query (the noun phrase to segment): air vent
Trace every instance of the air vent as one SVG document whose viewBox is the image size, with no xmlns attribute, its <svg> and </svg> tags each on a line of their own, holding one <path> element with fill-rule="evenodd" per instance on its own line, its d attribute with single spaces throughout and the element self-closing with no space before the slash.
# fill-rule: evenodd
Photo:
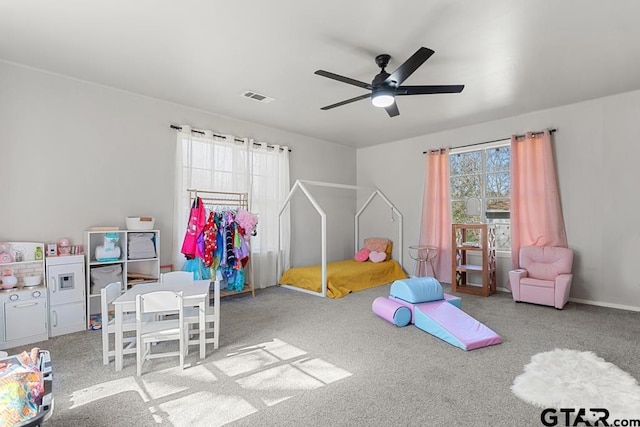
<svg viewBox="0 0 640 427">
<path fill-rule="evenodd" d="M 263 103 L 269 103 L 275 100 L 273 99 L 275 98 L 271 98 L 259 93 L 252 91 L 246 91 L 241 94 L 242 98 L 243 97 L 254 100 L 255 101 Z"/>
</svg>

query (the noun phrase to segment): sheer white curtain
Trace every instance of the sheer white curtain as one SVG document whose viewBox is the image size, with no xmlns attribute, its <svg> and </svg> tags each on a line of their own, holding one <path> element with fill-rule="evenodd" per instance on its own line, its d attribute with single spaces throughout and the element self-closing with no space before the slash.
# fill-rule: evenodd
<svg viewBox="0 0 640 427">
<path fill-rule="evenodd" d="M 258 222 L 257 235 L 251 239 L 252 257 L 251 261 L 254 268 L 254 279 L 256 288 L 262 288 L 276 285 L 278 280 L 277 269 L 279 238 L 279 231 L 283 258 L 288 260 L 290 243 L 290 223 L 288 211 L 284 213 L 280 225 L 279 216 L 280 209 L 290 190 L 289 171 L 289 156 L 288 147 L 281 147 L 277 145 L 262 143 L 250 143 L 251 168 L 250 175 L 251 179 L 249 197 L 251 211 L 258 215 Z"/>
<path fill-rule="evenodd" d="M 246 192 L 249 196 L 249 210 L 258 216 L 257 235 L 251 238 L 251 260 L 253 268 L 253 284 L 256 289 L 277 285 L 277 262 L 279 219 L 279 211 L 289 191 L 289 147 L 263 143 L 256 143 L 248 139 L 240 139 L 230 135 L 222 137 L 214 136 L 211 131 L 204 131 L 203 135 L 194 133 L 189 126 L 182 126 L 182 130 L 177 133 L 176 164 L 175 173 L 176 193 L 173 253 L 174 269 L 180 269 L 186 259 L 180 252 L 186 229 L 190 207 L 190 202 L 187 189 L 232 192 Z M 282 222 L 281 234 L 283 255 L 288 256 L 290 243 L 289 230 L 289 216 L 285 215 Z"/>
</svg>

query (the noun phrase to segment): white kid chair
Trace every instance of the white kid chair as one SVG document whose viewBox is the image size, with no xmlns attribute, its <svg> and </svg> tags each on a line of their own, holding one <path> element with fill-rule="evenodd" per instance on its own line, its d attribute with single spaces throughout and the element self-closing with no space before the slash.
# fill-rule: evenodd
<svg viewBox="0 0 640 427">
<path fill-rule="evenodd" d="M 154 358 L 179 356 L 180 367 L 184 370 L 184 359 L 188 352 L 187 328 L 184 322 L 184 313 L 182 292 L 166 291 L 153 291 L 136 296 L 136 338 L 138 343 L 137 360 L 137 375 L 141 377 L 143 362 Z M 179 351 L 151 353 L 151 344 L 165 341 L 179 341 Z M 160 315 L 165 312 L 177 313 L 177 318 Z M 153 320 L 143 321 L 145 315 L 151 315 Z"/>
<path fill-rule="evenodd" d="M 173 271 L 161 274 L 160 279 L 161 283 L 179 283 L 190 282 L 194 281 L 194 276 L 193 272 L 185 271 Z"/>
<path fill-rule="evenodd" d="M 115 351 L 109 348 L 109 339 L 110 334 L 115 334 L 115 319 L 109 319 L 109 307 L 115 299 L 121 295 L 121 282 L 114 282 L 109 284 L 101 290 L 101 322 L 102 342 L 103 364 L 108 365 L 110 358 L 115 356 Z M 136 327 L 136 319 L 134 313 L 124 313 L 122 325 L 123 332 L 128 332 L 135 331 Z M 124 346 L 122 352 L 124 354 L 132 354 L 136 352 L 135 348 L 136 344 L 135 336 L 132 336 L 123 338 L 123 342 Z"/>
<path fill-rule="evenodd" d="M 213 344 L 215 350 L 219 348 L 219 321 L 220 317 L 219 312 L 220 294 L 219 283 L 217 280 L 214 285 L 213 303 L 208 298 L 205 310 L 205 320 L 207 337 L 204 341 L 208 344 Z M 185 321 L 191 328 L 189 332 L 190 336 L 189 345 L 196 345 L 200 342 L 193 336 L 198 333 L 197 328 L 199 324 L 199 316 L 198 309 L 194 307 L 185 307 Z M 181 271 L 171 271 L 161 275 L 161 283 L 181 283 L 195 281 L 193 272 Z M 196 326 L 195 331 L 191 326 Z"/>
<path fill-rule="evenodd" d="M 213 284 L 214 290 L 213 303 L 209 297 L 205 306 L 205 335 L 206 333 L 205 344 L 213 343 L 214 349 L 218 349 L 219 345 L 220 304 L 220 282 L 216 280 Z M 199 315 L 197 307 L 187 307 L 185 310 L 185 322 L 189 325 L 195 325 L 197 328 L 199 324 Z M 198 340 L 193 338 L 194 334 L 198 333 L 197 329 L 190 329 L 189 333 L 191 338 L 188 345 L 193 345 L 200 344 Z"/>
<path fill-rule="evenodd" d="M 160 282 L 168 284 L 176 284 L 188 282 L 194 282 L 194 272 L 184 271 L 169 271 L 171 272 L 164 273 L 160 275 Z"/>
</svg>

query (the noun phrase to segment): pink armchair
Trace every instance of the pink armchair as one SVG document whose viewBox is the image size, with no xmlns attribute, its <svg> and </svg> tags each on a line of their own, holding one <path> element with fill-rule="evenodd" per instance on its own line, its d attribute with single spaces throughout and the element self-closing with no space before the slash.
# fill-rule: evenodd
<svg viewBox="0 0 640 427">
<path fill-rule="evenodd" d="M 559 247 L 548 247 L 528 246 L 520 248 L 519 257 L 519 263 L 520 269 L 509 271 L 509 277 L 513 299 L 517 302 L 525 302 L 553 306 L 557 309 L 562 309 L 568 301 L 572 279 L 573 250 L 567 248 Z"/>
</svg>

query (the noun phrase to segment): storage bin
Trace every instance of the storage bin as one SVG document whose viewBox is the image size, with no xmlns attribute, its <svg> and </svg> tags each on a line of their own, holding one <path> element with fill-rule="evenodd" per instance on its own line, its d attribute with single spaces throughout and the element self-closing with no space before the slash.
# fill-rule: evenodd
<svg viewBox="0 0 640 427">
<path fill-rule="evenodd" d="M 100 294 L 101 289 L 114 282 L 123 282 L 122 265 L 119 264 L 115 265 L 110 265 L 102 267 L 92 267 L 90 273 L 91 287 L 90 285 L 91 294 Z"/>
<path fill-rule="evenodd" d="M 130 216 L 125 218 L 127 230 L 152 230 L 154 226 L 155 222 L 155 217 L 144 217 Z"/>
</svg>

